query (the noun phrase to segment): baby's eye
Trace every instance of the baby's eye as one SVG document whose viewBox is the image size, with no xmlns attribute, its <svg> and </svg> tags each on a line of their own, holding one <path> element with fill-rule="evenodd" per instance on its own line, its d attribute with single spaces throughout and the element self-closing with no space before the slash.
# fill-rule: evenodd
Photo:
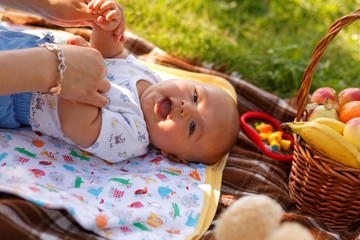
<svg viewBox="0 0 360 240">
<path fill-rule="evenodd" d="M 195 89 L 193 100 L 195 102 L 197 102 L 198 99 L 198 95 Z"/>
<path fill-rule="evenodd" d="M 192 134 L 195 129 L 195 124 L 196 123 L 192 122 L 191 121 L 189 129 L 190 133 L 190 136 Z"/>
</svg>

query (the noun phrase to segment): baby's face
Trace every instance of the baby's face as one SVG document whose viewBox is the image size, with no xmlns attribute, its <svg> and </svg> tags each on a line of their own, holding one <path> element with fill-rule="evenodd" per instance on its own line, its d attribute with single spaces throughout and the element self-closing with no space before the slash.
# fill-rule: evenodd
<svg viewBox="0 0 360 240">
<path fill-rule="evenodd" d="M 210 164 L 216 161 L 212 158 L 206 156 L 216 155 L 226 147 L 234 138 L 228 135 L 232 134 L 228 127 L 232 128 L 234 118 L 232 118 L 235 103 L 231 97 L 223 90 L 215 86 L 195 81 L 180 79 L 168 80 L 152 85 L 144 91 L 140 98 L 141 105 L 147 126 L 151 143 L 164 152 L 178 156 L 180 162 L 195 161 Z M 237 131 L 236 126 L 233 131 Z"/>
</svg>

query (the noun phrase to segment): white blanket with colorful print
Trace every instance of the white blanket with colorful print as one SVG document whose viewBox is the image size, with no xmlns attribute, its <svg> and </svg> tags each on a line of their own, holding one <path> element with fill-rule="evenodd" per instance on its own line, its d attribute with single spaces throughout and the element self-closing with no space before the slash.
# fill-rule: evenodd
<svg viewBox="0 0 360 240">
<path fill-rule="evenodd" d="M 14 130 L 0 129 L 0 191 L 15 194 L 27 200 L 47 208 L 66 209 L 84 228 L 111 239 L 122 239 L 126 236 L 130 239 L 184 239 L 188 236 L 193 236 L 200 216 L 207 214 L 209 206 L 202 213 L 204 198 L 209 198 L 216 201 L 215 197 L 206 182 L 206 167 L 201 164 L 176 164 L 167 160 L 156 150 L 152 150 L 146 155 L 116 164 L 109 163 L 65 143 L 44 135 L 32 132 L 28 127 Z M 205 201 L 208 205 L 212 201 Z"/>
<path fill-rule="evenodd" d="M 146 155 L 115 164 L 109 163 L 77 148 L 55 139 L 38 133 L 32 132 L 30 128 L 13 129 L 0 129 L 0 192 L 12 193 L 45 208 L 60 209 L 66 209 L 82 227 L 109 239 L 170 239 L 198 239 L 209 227 L 216 211 L 220 194 L 221 179 L 227 156 L 217 163 L 210 166 L 192 163 L 187 165 L 173 163 L 166 159 L 155 149 L 149 151 Z M 236 93 L 230 83 L 223 79 L 215 76 L 189 72 L 144 62 L 149 67 L 158 72 L 163 79 L 179 78 L 186 78 L 215 85 L 225 90 L 236 100 Z M 13 30 L 26 30 L 33 34 L 42 34 L 42 30 L 16 25 L 10 25 L 0 22 Z M 52 31 L 56 42 L 65 42 L 71 34 L 60 31 Z"/>
</svg>

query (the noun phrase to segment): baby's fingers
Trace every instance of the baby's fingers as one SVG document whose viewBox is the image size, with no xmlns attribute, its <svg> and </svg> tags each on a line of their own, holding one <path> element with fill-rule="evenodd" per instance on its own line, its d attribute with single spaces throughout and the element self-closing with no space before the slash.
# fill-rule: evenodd
<svg viewBox="0 0 360 240">
<path fill-rule="evenodd" d="M 94 5 L 97 0 L 92 0 L 88 3 L 88 7 L 91 12 L 94 13 Z"/>
<path fill-rule="evenodd" d="M 120 19 L 120 13 L 118 11 L 114 10 L 109 10 L 103 14 L 105 17 L 107 21 L 118 20 Z"/>
<path fill-rule="evenodd" d="M 111 1 L 104 1 L 101 5 L 99 9 L 98 8 L 98 13 L 103 13 L 108 10 L 117 10 L 117 6 L 115 2 Z"/>
<path fill-rule="evenodd" d="M 97 18 L 97 22 L 100 24 L 105 24 L 106 20 L 106 18 L 102 16 L 100 16 Z"/>
<path fill-rule="evenodd" d="M 91 0 L 93 1 L 89 2 L 88 6 L 90 11 L 94 14 L 100 13 L 99 12 L 101 7 L 105 2 L 106 4 L 106 0 Z"/>
<path fill-rule="evenodd" d="M 72 45 L 83 46 L 88 47 L 89 45 L 87 41 L 83 38 L 79 36 L 75 36 L 75 37 L 70 38 L 67 40 L 67 44 Z"/>
<path fill-rule="evenodd" d="M 98 22 L 102 24 L 106 22 L 105 21 L 109 22 L 113 20 L 116 21 L 120 19 L 120 13 L 115 10 L 107 10 L 107 11 L 100 15 L 97 19 Z"/>
</svg>

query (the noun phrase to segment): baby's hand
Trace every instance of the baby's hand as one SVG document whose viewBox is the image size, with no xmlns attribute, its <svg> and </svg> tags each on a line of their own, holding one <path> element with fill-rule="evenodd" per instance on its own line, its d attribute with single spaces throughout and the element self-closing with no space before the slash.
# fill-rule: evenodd
<svg viewBox="0 0 360 240">
<path fill-rule="evenodd" d="M 83 38 L 80 36 L 76 36 L 72 37 L 67 40 L 67 44 L 70 45 L 74 45 L 86 47 L 89 47 L 89 45 L 87 41 Z"/>
<path fill-rule="evenodd" d="M 123 9 L 120 5 L 113 0 L 91 0 L 88 4 L 89 10 L 95 15 L 99 15 L 95 23 L 101 28 L 106 31 L 113 31 L 114 39 L 120 41 L 124 42 L 125 40 L 124 34 L 125 26 L 125 20 L 124 16 Z"/>
</svg>

